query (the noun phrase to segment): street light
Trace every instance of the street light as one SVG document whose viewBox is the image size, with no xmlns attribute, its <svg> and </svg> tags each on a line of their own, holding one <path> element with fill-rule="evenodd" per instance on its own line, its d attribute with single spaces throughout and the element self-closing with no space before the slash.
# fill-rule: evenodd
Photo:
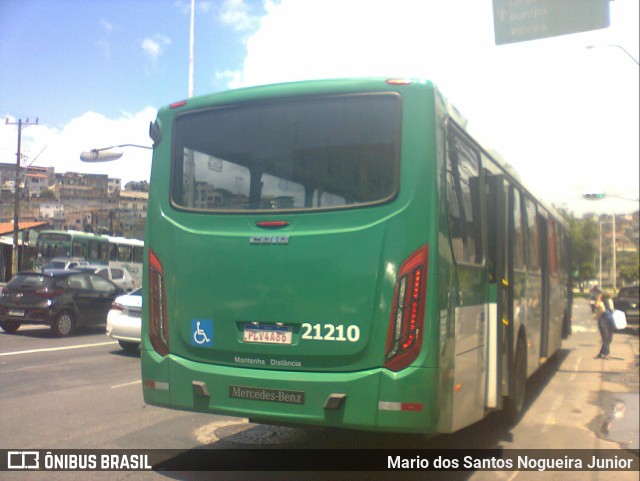
<svg viewBox="0 0 640 481">
<path fill-rule="evenodd" d="M 124 153 L 114 149 L 128 147 L 132 147 L 152 150 L 153 147 L 135 144 L 122 144 L 113 146 L 95 149 L 91 149 L 90 151 L 83 151 L 80 156 L 81 161 L 90 163 L 103 162 L 107 162 L 119 159 Z"/>
<path fill-rule="evenodd" d="M 623 47 L 621 45 L 613 44 L 608 44 L 607 47 L 612 47 L 617 48 L 621 50 L 632 60 L 637 64 L 635 65 L 640 65 L 640 62 L 630 53 Z M 598 47 L 595 45 L 587 45 L 586 48 L 589 49 L 593 49 Z"/>
</svg>

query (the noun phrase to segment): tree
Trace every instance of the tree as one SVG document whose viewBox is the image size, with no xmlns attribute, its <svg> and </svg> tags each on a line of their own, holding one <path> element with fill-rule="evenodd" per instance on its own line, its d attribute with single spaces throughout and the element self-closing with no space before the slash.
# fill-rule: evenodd
<svg viewBox="0 0 640 481">
<path fill-rule="evenodd" d="M 624 252 L 618 253 L 617 264 L 617 271 L 618 275 L 625 285 L 639 281 L 639 261 L 637 252 Z"/>
<path fill-rule="evenodd" d="M 50 189 L 45 189 L 47 190 L 43 190 L 39 195 L 40 200 L 56 200 L 55 192 L 54 191 Z"/>
<path fill-rule="evenodd" d="M 595 261 L 597 254 L 596 246 L 599 233 L 599 228 L 597 223 L 590 219 L 578 219 L 564 209 L 558 209 L 565 219 L 569 224 L 572 244 L 572 269 L 574 273 L 576 281 L 581 292 L 583 291 L 587 280 L 592 279 L 596 276 L 596 270 Z"/>
</svg>

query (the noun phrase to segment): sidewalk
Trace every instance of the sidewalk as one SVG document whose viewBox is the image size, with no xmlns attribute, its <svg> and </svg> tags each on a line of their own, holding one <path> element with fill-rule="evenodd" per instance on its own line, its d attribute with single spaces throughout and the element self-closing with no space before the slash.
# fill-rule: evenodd
<svg viewBox="0 0 640 481">
<path fill-rule="evenodd" d="M 614 334 L 610 360 L 596 359 L 601 345 L 600 336 L 587 301 L 578 298 L 574 304 L 573 334 L 564 341 L 558 356 L 541 369 L 540 375 L 534 375 L 528 385 L 529 404 L 522 419 L 498 445 L 505 449 L 551 449 L 558 453 L 574 449 L 614 450 L 621 457 L 633 456 L 638 449 L 639 437 L 638 403 L 639 397 L 639 339 L 637 326 Z M 500 472 L 478 471 L 467 477 L 465 481 L 552 481 L 569 479 L 577 481 L 638 481 L 638 471 L 516 471 Z"/>
<path fill-rule="evenodd" d="M 595 398 L 588 401 L 595 406 L 601 408 L 603 412 L 596 418 L 590 427 L 600 439 L 620 444 L 620 448 L 637 450 L 639 446 L 639 418 L 638 414 L 639 396 L 639 344 L 638 327 L 634 326 L 614 334 L 611 349 L 611 357 L 607 360 L 595 358 L 600 346 L 600 340 L 597 330 L 576 332 L 565 343 L 566 349 L 577 348 L 572 354 L 578 357 L 579 371 L 599 373 L 594 385 L 590 387 L 591 395 Z M 585 347 L 592 345 L 591 351 L 586 351 Z"/>
<path fill-rule="evenodd" d="M 601 346 L 601 340 L 595 320 L 589 310 L 588 301 L 578 299 L 574 304 L 573 334 L 563 342 L 562 348 L 566 356 L 547 387 L 546 396 L 556 387 L 561 396 L 555 400 L 561 406 L 555 419 L 546 419 L 547 423 L 556 427 L 580 428 L 583 433 L 568 440 L 567 448 L 627 449 L 639 450 L 639 420 L 638 416 L 639 394 L 639 338 L 637 324 L 614 334 L 611 346 L 611 357 L 606 360 L 596 358 Z M 544 404 L 532 410 L 537 411 L 544 410 Z"/>
</svg>

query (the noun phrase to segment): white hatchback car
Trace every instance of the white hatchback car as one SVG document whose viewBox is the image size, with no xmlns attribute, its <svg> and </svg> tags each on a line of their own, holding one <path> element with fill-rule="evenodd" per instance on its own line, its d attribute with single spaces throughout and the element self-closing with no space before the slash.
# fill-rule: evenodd
<svg viewBox="0 0 640 481">
<path fill-rule="evenodd" d="M 112 304 L 111 309 L 107 315 L 106 334 L 113 339 L 117 340 L 122 348 L 128 352 L 136 352 L 141 342 L 141 323 L 142 301 L 142 287 L 130 293 L 117 297 Z"/>
<path fill-rule="evenodd" d="M 79 270 L 89 270 L 102 277 L 111 281 L 125 291 L 129 292 L 134 290 L 137 287 L 130 273 L 125 269 L 108 266 L 90 265 L 85 265 L 83 266 L 79 266 L 74 269 Z"/>
</svg>

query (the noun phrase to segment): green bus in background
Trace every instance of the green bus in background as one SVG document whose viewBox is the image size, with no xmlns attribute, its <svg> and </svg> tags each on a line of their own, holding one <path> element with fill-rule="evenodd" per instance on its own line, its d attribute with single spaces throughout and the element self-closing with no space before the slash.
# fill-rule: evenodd
<svg viewBox="0 0 640 481">
<path fill-rule="evenodd" d="M 105 236 L 79 231 L 70 230 L 66 231 L 60 230 L 44 230 L 39 233 L 36 242 L 36 263 L 41 267 L 48 262 L 55 258 L 76 259 L 82 259 L 94 264 L 108 264 L 109 240 Z"/>
<path fill-rule="evenodd" d="M 257 421 L 380 431 L 431 433 L 456 431 L 501 408 L 515 421 L 524 405 L 526 379 L 560 348 L 562 338 L 570 334 L 571 304 L 568 227 L 559 215 L 524 187 L 517 177 L 466 132 L 465 122 L 431 82 L 394 79 L 355 79 L 305 82 L 249 88 L 190 99 L 162 108 L 150 130 L 154 146 L 145 248 L 142 365 L 144 399 L 151 405 L 244 417 Z"/>
</svg>

